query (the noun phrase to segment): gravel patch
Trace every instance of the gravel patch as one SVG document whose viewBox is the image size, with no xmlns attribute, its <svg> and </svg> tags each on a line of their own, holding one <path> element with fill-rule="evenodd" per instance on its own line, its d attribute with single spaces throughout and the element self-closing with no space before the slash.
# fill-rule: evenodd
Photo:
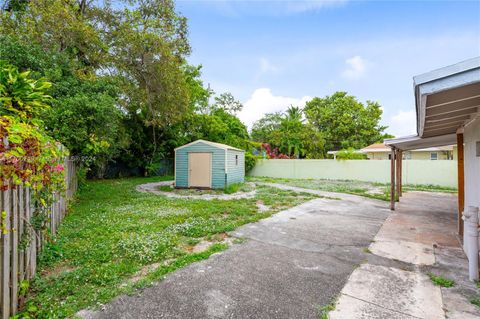
<svg viewBox="0 0 480 319">
<path fill-rule="evenodd" d="M 159 190 L 159 186 L 169 186 L 174 184 L 174 181 L 161 181 L 163 182 L 145 183 L 147 184 L 138 185 L 136 188 L 137 191 L 165 196 L 171 198 L 195 199 L 200 200 L 212 200 L 216 199 L 223 200 L 232 200 L 248 198 L 253 198 L 256 194 L 256 189 L 249 192 L 240 192 L 233 194 L 218 194 L 188 195 L 183 195 Z M 254 183 L 248 183 L 250 184 L 255 185 Z"/>
</svg>

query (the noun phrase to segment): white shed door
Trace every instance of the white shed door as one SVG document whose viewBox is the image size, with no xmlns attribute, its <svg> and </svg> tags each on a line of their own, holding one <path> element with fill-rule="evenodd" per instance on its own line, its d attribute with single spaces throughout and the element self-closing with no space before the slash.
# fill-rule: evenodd
<svg viewBox="0 0 480 319">
<path fill-rule="evenodd" d="M 189 187 L 201 187 L 212 188 L 211 179 L 212 157 L 212 153 L 188 153 L 189 183 Z"/>
</svg>

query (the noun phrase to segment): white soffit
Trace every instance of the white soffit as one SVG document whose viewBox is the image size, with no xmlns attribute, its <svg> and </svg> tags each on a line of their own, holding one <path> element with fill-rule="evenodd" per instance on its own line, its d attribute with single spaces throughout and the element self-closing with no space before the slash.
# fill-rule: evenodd
<svg viewBox="0 0 480 319">
<path fill-rule="evenodd" d="M 480 56 L 472 59 L 453 65 L 436 70 L 414 77 L 415 94 L 417 113 L 417 132 L 420 137 L 430 137 L 448 135 L 456 132 L 456 130 L 476 117 L 480 112 Z"/>
</svg>

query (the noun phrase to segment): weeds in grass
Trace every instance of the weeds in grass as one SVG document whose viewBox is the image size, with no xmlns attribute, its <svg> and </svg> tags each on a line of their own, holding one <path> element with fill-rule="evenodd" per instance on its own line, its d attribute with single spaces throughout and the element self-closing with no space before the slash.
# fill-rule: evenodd
<svg viewBox="0 0 480 319">
<path fill-rule="evenodd" d="M 259 185 L 254 198 L 227 201 L 215 200 L 209 201 L 172 198 L 136 191 L 135 187 L 140 184 L 172 179 L 155 177 L 92 181 L 88 181 L 79 192 L 70 213 L 66 216 L 57 233 L 55 240 L 46 245 L 41 255 L 39 265 L 39 274 L 50 274 L 37 276 L 31 284 L 25 309 L 27 315 L 36 318 L 59 318 L 72 317 L 77 311 L 108 302 L 117 295 L 128 292 L 159 279 L 166 274 L 190 263 L 204 259 L 216 252 L 223 250 L 226 246 L 220 242 L 213 244 L 207 251 L 200 253 L 193 253 L 182 249 L 186 245 L 193 246 L 205 238 L 215 238 L 244 224 L 257 221 L 281 210 L 295 206 L 317 197 L 310 194 L 290 192 Z M 129 279 L 147 266 L 155 263 L 162 264 L 144 278 L 125 286 Z M 259 200 L 272 207 L 268 212 L 259 212 L 256 204 Z M 67 271 L 52 271 L 56 269 L 69 269 Z"/>
<path fill-rule="evenodd" d="M 158 190 L 165 192 L 170 192 L 174 191 L 174 188 L 172 186 L 168 185 L 162 185 L 158 187 Z"/>
<path fill-rule="evenodd" d="M 470 300 L 471 304 L 472 304 L 480 308 L 480 297 L 475 297 L 477 298 L 474 298 Z"/>
<path fill-rule="evenodd" d="M 241 183 L 233 183 L 235 184 L 231 184 L 226 187 L 225 186 L 224 193 L 227 194 L 231 194 L 235 193 L 239 191 L 242 185 Z"/>
<path fill-rule="evenodd" d="M 319 308 L 319 318 L 322 319 L 329 319 L 329 313 L 334 310 L 336 309 L 336 299 L 330 302 L 330 303 Z"/>
<path fill-rule="evenodd" d="M 309 179 L 291 179 L 281 178 L 259 177 L 249 177 L 247 180 L 274 183 L 279 183 L 299 187 L 310 189 L 341 193 L 352 194 L 370 198 L 388 201 L 390 200 L 390 184 L 377 183 L 369 182 L 346 180 Z M 403 191 L 421 191 L 440 192 L 453 193 L 457 192 L 457 189 L 449 187 L 430 185 L 403 185 Z"/>
<path fill-rule="evenodd" d="M 437 276 L 431 273 L 430 272 L 429 276 L 431 280 L 434 284 L 435 285 L 447 288 L 453 287 L 455 285 L 455 281 L 444 277 L 441 275 Z"/>
</svg>

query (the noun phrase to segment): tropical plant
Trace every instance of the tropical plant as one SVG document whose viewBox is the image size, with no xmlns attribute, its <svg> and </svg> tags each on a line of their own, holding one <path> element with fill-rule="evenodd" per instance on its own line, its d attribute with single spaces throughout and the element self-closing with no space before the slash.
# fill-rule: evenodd
<svg viewBox="0 0 480 319">
<path fill-rule="evenodd" d="M 31 188 L 33 195 L 33 203 L 36 207 L 32 221 L 27 221 L 38 230 L 45 231 L 49 207 L 53 200 L 53 193 L 62 191 L 64 187 L 64 179 L 63 174 L 64 168 L 62 164 L 65 153 L 64 148 L 60 145 L 45 132 L 42 121 L 35 116 L 48 109 L 51 98 L 44 92 L 50 87 L 50 83 L 43 79 L 37 80 L 31 79 L 28 72 L 20 73 L 16 67 L 1 61 L 0 66 L 0 190 L 5 190 L 21 184 Z"/>
<path fill-rule="evenodd" d="M 0 61 L 0 101 L 1 105 L 0 116 L 10 116 L 18 118 L 23 121 L 30 122 L 44 111 L 50 107 L 49 103 L 52 98 L 44 92 L 52 85 L 44 79 L 37 80 L 30 78 L 30 71 L 20 72 L 16 67 L 4 61 Z"/>
</svg>

